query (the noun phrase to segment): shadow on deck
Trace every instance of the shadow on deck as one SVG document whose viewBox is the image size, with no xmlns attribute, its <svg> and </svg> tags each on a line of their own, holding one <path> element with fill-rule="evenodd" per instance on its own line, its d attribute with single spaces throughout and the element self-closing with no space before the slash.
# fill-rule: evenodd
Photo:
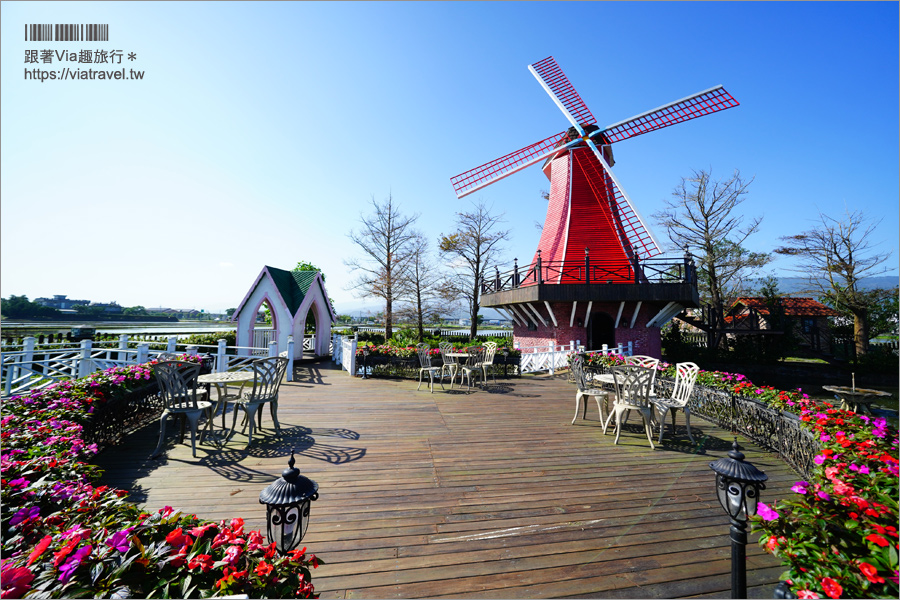
<svg viewBox="0 0 900 600">
<path fill-rule="evenodd" d="M 315 571 L 313 581 L 323 598 L 455 597 L 528 598 L 567 597 L 618 598 L 730 597 L 730 547 L 727 518 L 717 502 L 709 462 L 727 454 L 733 435 L 695 417 L 691 428 L 697 444 L 689 443 L 680 413 L 676 437 L 668 429 L 662 444 L 652 451 L 637 422 L 627 425 L 617 446 L 611 433 L 603 436 L 596 411 L 571 426 L 576 388 L 561 377 L 533 376 L 498 381 L 470 394 L 416 391 L 416 381 L 353 378 L 325 361 L 297 365 L 294 382 L 282 384 L 279 413 L 283 435 L 275 437 L 267 410 L 262 435 L 246 450 L 246 436 L 237 435 L 226 445 L 199 444 L 195 460 L 188 444 L 170 443 L 160 460 L 147 460 L 159 433 L 158 425 L 148 426 L 130 437 L 124 445 L 102 453 L 96 462 L 107 470 L 103 482 L 131 491 L 133 499 L 155 509 L 166 505 L 213 520 L 242 517 L 252 529 L 264 529 L 264 509 L 258 502 L 259 492 L 282 473 L 293 447 L 301 472 L 319 483 L 320 499 L 313 504 L 310 527 L 303 544 L 328 562 Z M 787 496 L 796 476 L 776 457 L 739 438 L 747 458 L 770 476 L 763 500 Z M 746 548 L 750 597 L 770 597 L 783 567 L 753 543 Z"/>
</svg>

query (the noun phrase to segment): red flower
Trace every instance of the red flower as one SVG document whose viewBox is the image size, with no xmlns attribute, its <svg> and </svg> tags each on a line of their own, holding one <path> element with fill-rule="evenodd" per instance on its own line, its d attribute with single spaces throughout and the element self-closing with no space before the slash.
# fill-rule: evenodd
<svg viewBox="0 0 900 600">
<path fill-rule="evenodd" d="M 178 528 L 167 535 L 166 538 L 167 543 L 174 547 L 179 547 L 183 545 L 186 537 L 183 533 L 183 528 Z"/>
<path fill-rule="evenodd" d="M 271 564 L 266 563 L 265 561 L 261 561 L 254 571 L 258 575 L 262 577 L 267 575 L 272 572 L 273 568 Z"/>
<path fill-rule="evenodd" d="M 821 580 L 821 585 L 824 592 L 831 598 L 836 599 L 840 597 L 843 591 L 842 586 L 832 578 L 826 577 Z"/>
<path fill-rule="evenodd" d="M 58 551 L 54 553 L 54 559 L 53 563 L 55 567 L 59 567 L 60 564 L 62 564 L 68 554 L 71 553 L 80 542 L 80 538 L 74 538 L 69 541 L 65 546 Z"/>
<path fill-rule="evenodd" d="M 26 566 L 29 566 L 34 563 L 49 546 L 52 540 L 52 537 L 48 535 L 43 538 L 29 555 L 28 560 L 27 558 Z"/>
<path fill-rule="evenodd" d="M 305 546 L 303 549 L 290 551 L 289 554 L 291 558 L 291 562 L 298 562 L 303 560 L 307 548 Z"/>
<path fill-rule="evenodd" d="M 242 518 L 235 518 L 231 520 L 231 527 L 235 536 L 239 536 L 243 534 L 243 530 L 244 522 Z"/>
<path fill-rule="evenodd" d="M 779 546 L 777 540 L 774 536 L 770 536 L 766 543 L 766 547 L 769 552 L 775 552 Z"/>
<path fill-rule="evenodd" d="M 202 537 L 208 531 L 217 529 L 218 526 L 214 523 L 210 523 L 199 527 L 195 527 L 190 530 L 191 535 L 198 539 Z"/>
<path fill-rule="evenodd" d="M 223 585 L 227 585 L 236 581 L 247 575 L 247 570 L 239 571 L 235 568 L 230 566 L 225 566 L 223 570 L 224 576 L 216 582 L 216 587 L 222 587 Z"/>
<path fill-rule="evenodd" d="M 264 556 L 265 559 L 270 559 L 274 557 L 276 553 L 276 544 L 273 542 L 266 548 Z"/>
<path fill-rule="evenodd" d="M 889 546 L 889 542 L 883 537 L 879 535 L 875 534 L 869 534 L 865 539 L 870 541 L 876 544 L 881 547 Z"/>
<path fill-rule="evenodd" d="M 191 559 L 188 565 L 188 569 L 194 569 L 199 567 L 204 574 L 212 568 L 214 562 L 212 559 L 211 555 L 203 554 L 198 554 Z"/>
<path fill-rule="evenodd" d="M 860 570 L 863 574 L 870 582 L 875 583 L 885 583 L 885 578 L 878 576 L 877 568 L 870 564 L 865 562 L 861 562 L 859 566 Z"/>
<path fill-rule="evenodd" d="M 4 565 L 0 578 L 0 588 L 3 588 L 0 592 L 0 597 L 5 598 L 22 598 L 25 593 L 31 588 L 30 584 L 34 577 L 29 569 L 22 567 L 13 567 Z"/>
</svg>

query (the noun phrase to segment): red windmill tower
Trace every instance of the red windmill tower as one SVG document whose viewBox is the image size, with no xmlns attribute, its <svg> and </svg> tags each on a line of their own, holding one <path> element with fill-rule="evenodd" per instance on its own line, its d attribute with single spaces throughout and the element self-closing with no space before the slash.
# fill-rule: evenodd
<svg viewBox="0 0 900 600">
<path fill-rule="evenodd" d="M 699 301 L 694 266 L 689 258 L 663 259 L 659 243 L 609 167 L 613 166 L 612 143 L 739 105 L 720 85 L 601 129 L 583 101 L 551 56 L 527 67 L 573 126 L 565 131 L 451 178 L 454 189 L 460 198 L 538 162 L 544 160 L 543 170 L 551 183 L 548 209 L 538 248 L 531 264 L 502 274 L 495 266 L 495 276 L 483 281 L 481 306 L 499 309 L 513 320 L 515 337 L 521 346 L 546 346 L 580 340 L 591 350 L 633 341 L 636 353 L 660 356 L 660 327 L 685 308 L 697 306 Z"/>
</svg>

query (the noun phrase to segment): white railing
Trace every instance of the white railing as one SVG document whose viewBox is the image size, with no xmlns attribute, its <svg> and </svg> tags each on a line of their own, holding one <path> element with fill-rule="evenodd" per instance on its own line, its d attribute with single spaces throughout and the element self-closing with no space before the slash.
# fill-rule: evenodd
<svg viewBox="0 0 900 600">
<path fill-rule="evenodd" d="M 577 351 L 584 351 L 584 347 L 572 340 L 569 344 L 517 348 L 522 352 L 520 360 L 519 372 L 523 373 L 547 371 L 551 376 L 558 369 L 568 367 L 568 355 Z M 633 343 L 629 342 L 625 344 L 620 344 L 614 348 L 608 348 L 605 344 L 598 350 L 594 350 L 589 352 L 611 355 L 630 356 L 633 352 Z"/>
<path fill-rule="evenodd" d="M 477 330 L 476 335 L 481 336 L 504 337 L 513 338 L 513 330 Z M 469 337 L 469 329 L 440 329 L 440 334 L 445 337 L 458 336 L 462 336 Z M 360 326 L 356 328 L 358 332 L 369 332 L 385 334 L 385 327 L 376 327 Z M 426 331 L 430 332 L 435 330 L 435 328 L 424 327 Z M 398 331 L 400 327 L 395 327 L 394 332 Z"/>
<path fill-rule="evenodd" d="M 333 360 L 352 375 L 355 375 L 356 369 L 356 358 L 357 338 L 354 336 L 348 336 L 332 335 L 332 348 L 333 346 L 332 356 Z"/>
<path fill-rule="evenodd" d="M 275 341 L 276 330 L 272 328 L 253 328 L 253 337 L 252 346 L 257 349 L 264 349 L 268 347 L 271 342 Z M 259 350 L 253 353 L 259 355 Z M 265 356 L 265 351 L 261 354 Z"/>
<path fill-rule="evenodd" d="M 35 348 L 35 337 L 25 338 L 21 351 L 0 352 L 0 394 L 5 397 L 47 387 L 63 380 L 84 377 L 94 372 L 134 364 L 142 364 L 154 359 L 161 353 L 186 353 L 190 355 L 199 355 L 202 347 L 215 358 L 213 370 L 217 372 L 249 369 L 249 363 L 257 357 L 261 351 L 263 355 L 277 356 L 277 343 L 271 342 L 267 348 L 245 347 L 228 347 L 222 338 L 217 346 L 207 346 L 179 344 L 175 335 L 168 338 L 165 350 L 151 350 L 148 342 L 135 343 L 129 341 L 128 335 L 121 335 L 117 346 L 95 347 L 91 340 L 83 340 L 78 346 L 60 347 L 56 344 Z M 288 356 L 292 363 L 293 343 L 292 337 L 288 343 Z M 235 355 L 241 350 L 249 350 L 251 354 L 242 356 Z M 293 367 L 290 363 L 288 381 L 292 380 Z M 235 350 L 235 354 L 228 354 L 228 349 Z"/>
</svg>

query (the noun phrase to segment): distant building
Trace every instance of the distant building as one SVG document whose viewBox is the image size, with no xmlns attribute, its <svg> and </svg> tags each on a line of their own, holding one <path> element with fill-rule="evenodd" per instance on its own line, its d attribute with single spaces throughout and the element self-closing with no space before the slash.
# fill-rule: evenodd
<svg viewBox="0 0 900 600">
<path fill-rule="evenodd" d="M 109 303 L 101 303 L 91 302 L 90 305 L 92 307 L 99 307 L 103 309 L 103 312 L 113 314 L 121 314 L 123 311 L 123 307 L 118 304 L 118 303 L 114 301 Z"/>
<path fill-rule="evenodd" d="M 87 300 L 68 299 L 66 295 L 55 295 L 51 298 L 38 298 L 33 301 L 39 304 L 45 306 L 61 310 L 70 309 L 77 305 L 87 305 L 91 304 L 91 301 Z"/>
<path fill-rule="evenodd" d="M 838 316 L 838 312 L 809 297 L 782 297 L 781 302 L 785 316 L 790 318 L 795 322 L 794 331 L 801 345 L 816 351 L 827 352 L 830 348 L 831 337 L 828 318 Z M 764 298 L 756 297 L 743 297 L 736 300 L 725 319 L 728 326 L 733 329 L 762 330 L 772 330 L 773 326 L 770 320 L 770 310 Z"/>
</svg>

